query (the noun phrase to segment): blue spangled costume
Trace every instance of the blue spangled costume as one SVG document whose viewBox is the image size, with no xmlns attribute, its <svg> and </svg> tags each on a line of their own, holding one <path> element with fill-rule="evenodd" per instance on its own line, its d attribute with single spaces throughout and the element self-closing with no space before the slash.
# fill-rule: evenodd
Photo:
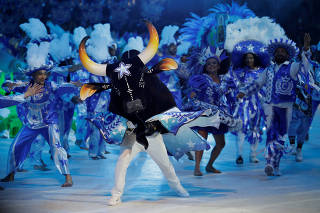
<svg viewBox="0 0 320 213">
<path fill-rule="evenodd" d="M 58 121 L 60 133 L 61 133 L 60 137 L 61 143 L 64 148 L 68 154 L 69 156 L 70 149 L 68 139 L 69 134 L 71 129 L 72 121 L 73 116 L 75 108 L 75 104 L 71 101 L 73 96 L 74 96 L 74 93 L 65 93 L 60 95 L 57 99 L 57 105 L 59 105 L 58 112 L 59 121 Z M 70 66 L 66 66 L 62 67 L 58 67 L 53 69 L 50 75 L 49 80 L 57 84 L 61 84 L 66 83 L 71 80 L 70 79 L 70 73 L 68 71 L 68 67 Z"/>
<path fill-rule="evenodd" d="M 75 92 L 76 88 L 72 85 L 68 84 L 62 85 L 59 87 L 50 82 L 46 81 L 42 92 L 36 95 L 27 98 L 18 109 L 18 114 L 24 113 L 24 115 L 19 116 L 22 120 L 23 125 L 24 125 L 17 135 L 10 147 L 9 151 L 8 160 L 7 173 L 15 172 L 23 163 L 29 153 L 31 144 L 36 138 L 40 134 L 48 141 L 55 164 L 61 174 L 70 174 L 66 151 L 63 148 L 60 143 L 60 134 L 58 126 L 58 119 L 56 97 L 65 93 Z M 15 88 L 16 92 L 24 93 L 29 85 Z"/>
<path fill-rule="evenodd" d="M 213 81 L 209 75 L 206 74 L 192 75 L 189 80 L 189 85 L 191 89 L 191 92 L 195 92 L 196 96 L 190 99 L 188 103 L 184 107 L 185 110 L 202 110 L 211 109 L 214 113 L 218 113 L 221 121 L 221 125 L 217 128 L 213 126 L 209 127 L 194 128 L 197 130 L 201 129 L 213 134 L 223 134 L 233 129 L 238 129 L 240 124 L 239 120 L 232 117 L 229 113 L 231 109 L 232 104 L 231 103 L 232 99 L 227 99 L 225 94 L 228 93 L 229 85 L 227 81 L 223 80 L 224 77 L 219 78 L 221 79 L 220 84 Z"/>
<path fill-rule="evenodd" d="M 109 104 L 110 96 L 109 91 L 105 91 L 98 93 L 94 94 L 86 100 L 87 112 L 87 118 L 89 119 L 95 116 L 95 114 L 99 113 L 106 112 Z M 104 141 L 103 138 L 99 132 L 99 130 L 90 122 L 88 125 L 87 134 L 86 138 L 87 138 L 89 146 L 89 157 L 95 158 L 103 155 L 105 151 Z M 89 81 L 92 82 L 100 83 L 105 82 L 107 81 L 105 77 L 97 76 L 90 74 Z"/>
<path fill-rule="evenodd" d="M 87 107 L 85 102 L 81 102 L 77 104 L 75 109 L 76 113 L 76 144 L 78 144 L 80 148 L 87 149 L 89 148 L 89 146 L 86 140 L 85 141 L 86 137 L 88 128 L 88 121 L 86 120 L 87 116 Z M 89 78 L 89 73 L 84 69 L 80 69 L 72 74 L 72 80 L 75 82 L 87 83 Z"/>
<path fill-rule="evenodd" d="M 168 132 L 163 134 L 164 142 L 169 154 L 174 156 L 178 161 L 187 151 L 197 151 L 211 148 L 205 140 L 193 131 L 195 126 L 212 126 L 219 127 L 219 118 L 218 114 L 213 114 L 211 110 L 203 111 L 205 110 L 194 112 L 180 112 L 178 108 L 173 108 L 173 109 L 149 118 L 146 122 L 159 121 Z M 90 119 L 100 131 L 100 132 L 107 143 L 112 144 L 121 144 L 126 133 L 135 131 L 135 126 L 128 125 L 128 120 L 118 115 L 109 112 L 105 113 L 100 112 L 95 117 Z"/>
<path fill-rule="evenodd" d="M 237 109 L 234 113 L 238 115 L 243 122 L 242 131 L 245 135 L 247 140 L 250 144 L 256 144 L 262 140 L 262 132 L 263 124 L 265 117 L 263 109 L 263 93 L 262 89 L 260 91 L 251 96 L 244 98 L 240 103 L 239 101 Z M 246 67 L 244 68 L 235 70 L 234 73 L 236 83 L 240 88 L 246 85 L 251 84 L 258 79 L 259 75 L 264 69 L 260 68 L 255 70 L 251 70 Z"/>
<path fill-rule="evenodd" d="M 284 152 L 285 135 L 287 134 L 289 124 L 291 119 L 292 111 L 292 105 L 296 97 L 296 93 L 297 75 L 300 70 L 300 66 L 308 67 L 309 64 L 304 51 L 302 54 L 302 63 L 292 62 L 286 61 L 280 65 L 276 64 L 272 64 L 261 73 L 258 80 L 242 89 L 240 91 L 249 96 L 254 93 L 258 92 L 263 85 L 266 85 L 266 96 L 265 101 L 267 104 L 265 108 L 265 113 L 267 117 L 267 125 L 266 158 L 266 163 L 267 165 L 265 170 L 268 175 L 272 175 L 274 170 L 278 173 L 281 157 L 283 156 Z M 295 57 L 298 52 L 298 50 L 292 41 L 286 41 L 280 40 L 271 41 L 268 47 L 268 51 L 272 56 L 278 47 L 281 47 L 286 49 L 291 59 Z"/>
</svg>

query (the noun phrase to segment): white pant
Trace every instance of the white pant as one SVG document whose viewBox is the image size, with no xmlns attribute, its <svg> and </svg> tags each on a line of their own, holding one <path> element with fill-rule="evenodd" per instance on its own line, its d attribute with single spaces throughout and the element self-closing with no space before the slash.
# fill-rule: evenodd
<svg viewBox="0 0 320 213">
<path fill-rule="evenodd" d="M 146 137 L 148 141 L 149 145 L 146 151 L 143 146 L 136 141 L 136 135 L 132 133 L 133 134 L 126 134 L 123 140 L 122 147 L 124 148 L 117 162 L 115 173 L 115 184 L 111 192 L 112 196 L 118 196 L 120 197 L 123 193 L 123 191 L 125 184 L 126 171 L 131 161 L 138 153 L 145 150 L 156 163 L 160 168 L 164 175 L 166 177 L 171 188 L 176 189 L 181 187 L 180 182 L 178 178 L 175 173 L 175 171 L 168 157 L 167 152 L 163 141 L 162 134 L 156 133 L 151 136 Z"/>
<path fill-rule="evenodd" d="M 243 146 L 245 139 L 245 134 L 241 131 L 239 131 L 238 133 L 237 131 L 236 147 L 236 151 L 237 157 L 239 156 L 243 156 Z M 256 157 L 257 152 L 256 154 L 256 152 L 259 144 L 259 141 L 255 141 L 257 142 L 253 144 L 250 144 L 250 156 L 252 157 Z"/>
</svg>

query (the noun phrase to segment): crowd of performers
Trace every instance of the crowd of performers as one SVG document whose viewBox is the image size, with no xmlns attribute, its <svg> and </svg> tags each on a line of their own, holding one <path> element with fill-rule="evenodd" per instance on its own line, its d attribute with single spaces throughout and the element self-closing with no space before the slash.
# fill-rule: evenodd
<svg viewBox="0 0 320 213">
<path fill-rule="evenodd" d="M 215 143 L 205 169 L 209 173 L 222 173 L 213 164 L 225 146 L 225 134 L 229 132 L 236 135 L 236 164 L 244 164 L 243 147 L 245 141 L 250 143 L 250 163 L 258 163 L 257 148 L 262 139 L 262 134 L 266 132 L 265 153 L 266 164 L 264 172 L 268 176 L 279 176 L 280 161 L 283 155 L 295 153 L 297 162 L 302 161 L 302 147 L 307 137 L 312 120 L 319 103 L 319 64 L 312 60 L 310 45 L 311 39 L 309 34 L 305 34 L 303 47 L 299 51 L 294 42 L 286 38 L 284 34 L 271 33 L 268 38 L 262 38 L 250 32 L 245 36 L 228 34 L 223 48 L 212 45 L 205 46 L 192 43 L 182 55 L 177 54 L 177 43 L 173 36 L 177 29 L 171 27 L 171 37 L 161 34 L 160 49 L 157 30 L 150 22 L 146 22 L 149 33 L 148 45 L 144 47 L 143 39 L 138 36 L 131 37 L 121 51 L 117 47 L 117 42 L 111 38 L 110 25 L 96 24 L 88 37 L 86 30 L 81 27 L 75 29 L 74 34 L 48 35 L 43 23 L 36 19 L 30 19 L 28 23 L 20 25 L 30 39 L 27 46 L 26 61 L 28 65 L 22 72 L 25 80 L 19 81 L 7 81 L 2 86 L 10 95 L 0 97 L 1 108 L 17 104 L 17 114 L 24 125 L 11 144 L 8 155 L 7 174 L 1 181 L 5 182 L 13 181 L 17 171 L 23 170 L 23 164 L 28 157 L 32 160 L 36 169 L 44 170 L 48 169 L 41 157 L 45 141 L 49 144 L 51 157 L 58 170 L 66 178 L 61 187 L 69 187 L 73 185 L 68 161 L 70 157 L 69 136 L 73 120 L 76 124 L 76 143 L 81 149 L 88 150 L 88 157 L 93 160 L 106 159 L 106 143 L 120 145 L 121 152 L 115 168 L 115 182 L 108 205 L 115 205 L 121 202 L 127 169 L 132 159 L 141 151 L 147 152 L 160 168 L 172 189 L 180 196 L 189 197 L 188 193 L 181 184 L 170 161 L 169 156 L 179 159 L 185 154 L 195 161 L 194 176 L 203 176 L 200 165 L 204 151 L 209 150 L 208 135 L 212 133 Z M 38 33 L 31 33 L 36 24 Z M 288 134 L 289 146 L 284 145 Z M 253 18 L 249 16 L 249 20 L 254 28 Z M 267 19 L 268 24 L 279 26 Z M 196 16 L 193 21 L 200 21 Z M 251 26 L 244 24 L 238 26 Z"/>
</svg>

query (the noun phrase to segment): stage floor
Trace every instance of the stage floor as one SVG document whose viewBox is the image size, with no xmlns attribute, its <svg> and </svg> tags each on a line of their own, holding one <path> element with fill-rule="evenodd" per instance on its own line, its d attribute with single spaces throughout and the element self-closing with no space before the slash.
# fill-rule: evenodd
<svg viewBox="0 0 320 213">
<path fill-rule="evenodd" d="M 226 138 L 227 144 L 221 155 L 214 166 L 224 172 L 220 174 L 206 174 L 204 169 L 211 150 L 205 152 L 202 164 L 203 177 L 193 177 L 194 162 L 184 157 L 178 161 L 171 159 L 181 182 L 190 193 L 190 198 L 180 198 L 171 190 L 156 164 L 144 153 L 140 153 L 130 166 L 128 170 L 126 186 L 121 205 L 113 207 L 107 206 L 107 200 L 110 196 L 110 192 L 114 182 L 113 175 L 115 166 L 119 153 L 119 146 L 106 145 L 110 153 L 105 160 L 89 160 L 86 152 L 71 143 L 71 150 L 70 167 L 74 183 L 73 188 L 60 188 L 65 178 L 56 170 L 49 157 L 47 145 L 42 157 L 52 170 L 44 172 L 33 170 L 29 161 L 23 167 L 29 171 L 16 174 L 14 183 L 0 183 L 6 189 L 0 192 L 1 212 L 20 213 L 24 212 L 33 213 L 85 213 L 110 213 L 114 212 L 139 213 L 145 212 L 150 213 L 165 213 L 169 212 L 198 213 L 212 212 L 235 213 L 249 212 L 256 213 L 275 213 L 280 212 L 301 213 L 320 213 L 320 117 L 318 113 L 310 131 L 310 140 L 304 145 L 303 152 L 304 161 L 299 163 L 295 162 L 295 156 L 289 155 L 282 159 L 280 168 L 283 175 L 279 177 L 266 177 L 264 173 L 264 165 L 263 151 L 259 155 L 260 163 L 254 164 L 248 162 L 249 146 L 245 145 L 244 165 L 240 166 L 235 165 L 235 137 L 229 133 Z M 6 139 L 0 139 L 0 176 L 5 177 L 7 153 L 12 140 Z M 262 150 L 264 146 L 264 141 L 259 146 L 258 150 Z"/>
</svg>

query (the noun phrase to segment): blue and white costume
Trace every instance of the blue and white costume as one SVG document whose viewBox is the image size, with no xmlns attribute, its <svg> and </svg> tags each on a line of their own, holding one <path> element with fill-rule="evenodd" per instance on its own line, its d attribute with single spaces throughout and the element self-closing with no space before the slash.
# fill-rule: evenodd
<svg viewBox="0 0 320 213">
<path fill-rule="evenodd" d="M 89 149 L 88 140 L 86 140 L 87 133 L 88 127 L 87 114 L 87 107 L 86 103 L 83 101 L 75 105 L 76 106 L 75 110 L 76 112 L 76 116 L 75 120 L 76 124 L 76 143 L 80 148 L 85 149 Z M 89 78 L 89 74 L 84 68 L 72 73 L 72 80 L 75 82 L 79 81 L 79 82 L 83 83 L 87 83 Z"/>
<path fill-rule="evenodd" d="M 57 107 L 56 100 L 56 95 L 60 95 L 66 92 L 71 92 L 75 89 L 73 85 L 65 85 L 59 88 L 49 82 L 45 82 L 43 91 L 36 95 L 26 98 L 26 99 L 22 106 L 26 111 L 26 115 L 24 116 L 22 121 L 24 125 L 17 135 L 10 147 L 8 159 L 7 174 L 14 172 L 21 166 L 29 153 L 31 144 L 36 138 L 40 134 L 44 137 L 49 144 L 54 162 L 57 168 L 61 174 L 70 174 L 66 151 L 63 148 L 60 143 L 60 137 L 58 125 L 58 116 L 56 108 Z M 15 90 L 17 92 L 25 92 L 28 85 Z"/>
<path fill-rule="evenodd" d="M 100 157 L 104 158 L 105 147 L 104 140 L 101 134 L 100 133 L 98 128 L 96 128 L 92 122 L 89 122 L 88 127 L 87 134 L 86 139 L 87 137 L 89 147 L 89 151 L 88 153 L 90 158 L 96 159 Z M 93 94 L 92 96 L 86 99 L 87 115 L 88 118 L 96 117 L 94 116 L 99 113 L 106 112 L 108 108 L 108 104 L 110 99 L 109 91 L 104 91 L 102 92 Z M 107 77 L 97 76 L 90 74 L 89 80 L 92 84 L 93 82 L 98 83 L 103 83 L 109 81 L 105 78 Z"/>
<path fill-rule="evenodd" d="M 311 96 L 307 93 L 302 85 L 298 85 L 297 90 L 297 96 L 295 101 L 293 105 L 292 115 L 292 119 L 290 123 L 288 131 L 288 135 L 290 140 L 294 140 L 297 139 L 297 143 L 302 145 L 304 142 L 309 129 L 311 116 L 312 116 L 312 107 Z"/>
<path fill-rule="evenodd" d="M 243 122 L 242 129 L 237 132 L 237 156 L 242 156 L 243 152 L 243 143 L 245 139 L 250 143 L 250 159 L 256 158 L 256 150 L 259 143 L 262 139 L 262 129 L 264 125 L 263 123 L 265 117 L 263 109 L 263 100 L 262 95 L 260 91 L 255 94 L 251 96 L 247 97 L 243 99 L 238 104 L 237 110 L 234 113 L 238 115 Z M 259 68 L 255 70 L 251 70 L 247 68 L 238 69 L 234 71 L 235 80 L 238 81 L 237 84 L 240 88 L 253 82 L 257 79 L 260 73 L 265 69 Z"/>
<path fill-rule="evenodd" d="M 60 107 L 56 110 L 58 110 L 58 122 L 60 133 L 60 140 L 62 145 L 66 151 L 68 155 L 69 157 L 70 155 L 70 150 L 69 143 L 68 139 L 72 124 L 73 116 L 75 108 L 75 104 L 71 101 L 72 97 L 76 94 L 72 93 L 64 93 L 62 94 L 57 99 L 57 103 Z M 50 81 L 51 81 L 59 85 L 60 84 L 66 83 L 71 80 L 69 79 L 68 78 L 68 69 L 69 65 L 64 67 L 58 67 L 53 70 L 57 70 L 56 71 L 52 71 L 50 77 L 49 76 Z"/>
<path fill-rule="evenodd" d="M 237 138 L 237 157 L 236 164 L 243 164 L 242 154 L 243 156 L 243 145 L 245 138 L 250 144 L 250 156 L 249 158 L 250 162 L 258 163 L 259 161 L 256 157 L 256 150 L 258 145 L 262 138 L 262 130 L 265 118 L 263 108 L 263 103 L 264 91 L 261 90 L 251 96 L 245 97 L 244 99 L 237 101 L 237 105 L 234 110 L 233 114 L 239 116 L 243 124 L 241 130 L 236 132 Z M 230 72 L 231 78 L 229 78 L 234 84 L 236 86 L 233 97 L 236 98 L 239 89 L 255 82 L 258 78 L 260 73 L 263 72 L 264 68 L 268 66 L 270 62 L 270 58 L 263 43 L 256 40 L 245 40 L 234 44 L 232 52 L 233 71 Z M 253 58 L 253 64 L 251 64 L 252 68 L 249 68 L 245 60 L 249 53 Z M 226 45 L 229 46 L 229 43 L 234 41 L 227 40 Z"/>
<path fill-rule="evenodd" d="M 267 123 L 266 159 L 267 165 L 265 171 L 268 175 L 274 175 L 273 170 L 277 174 L 279 171 L 280 160 L 284 153 L 285 136 L 287 133 L 291 118 L 292 112 L 292 106 L 296 98 L 296 93 L 297 75 L 300 70 L 300 66 L 308 67 L 309 64 L 304 51 L 302 54 L 302 63 L 285 61 L 284 63 L 280 64 L 273 63 L 260 74 L 258 80 L 244 88 L 240 89 L 240 92 L 242 92 L 248 96 L 259 91 L 263 85 L 266 85 L 266 94 L 265 103 L 266 101 L 265 111 Z M 269 44 L 267 48 L 270 55 L 273 55 L 277 48 L 281 47 L 286 49 L 291 59 L 297 55 L 298 51 L 294 42 L 282 39 L 278 40 L 276 39 Z"/>
</svg>

